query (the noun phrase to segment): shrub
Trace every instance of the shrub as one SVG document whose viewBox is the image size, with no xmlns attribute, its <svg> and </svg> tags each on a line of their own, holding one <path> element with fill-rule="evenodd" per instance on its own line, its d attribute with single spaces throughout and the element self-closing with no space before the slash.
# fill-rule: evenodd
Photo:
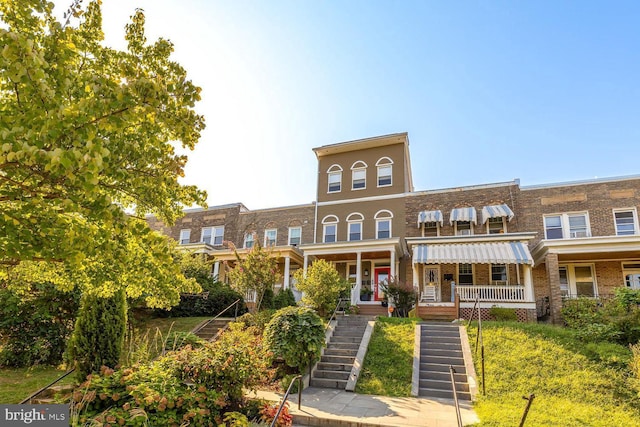
<svg viewBox="0 0 640 427">
<path fill-rule="evenodd" d="M 321 259 L 316 261 L 306 270 L 306 276 L 303 269 L 299 269 L 295 274 L 296 284 L 296 288 L 304 293 L 302 302 L 317 310 L 321 317 L 333 312 L 342 291 L 349 288 L 349 283 L 342 279 L 334 266 L 325 260 Z"/>
<path fill-rule="evenodd" d="M 621 334 L 613 324 L 594 323 L 585 325 L 576 331 L 576 337 L 584 342 L 601 341 L 617 341 Z"/>
<path fill-rule="evenodd" d="M 67 341 L 72 332 L 79 305 L 79 295 L 78 291 L 70 292 L 61 292 L 49 283 L 38 283 L 33 285 L 23 293 L 0 287 L 0 366 L 24 367 L 39 364 L 59 364 L 62 360 Z"/>
<path fill-rule="evenodd" d="M 296 306 L 296 302 L 295 297 L 292 290 L 290 289 L 283 289 L 278 292 L 273 301 L 273 308 L 277 310 L 285 307 L 292 306 Z"/>
<path fill-rule="evenodd" d="M 621 288 L 623 287 L 615 289 L 615 299 L 624 309 L 629 310 L 632 308 L 638 308 L 640 305 L 640 290 L 636 290 L 627 288 Z"/>
<path fill-rule="evenodd" d="M 564 301 L 563 306 L 561 311 L 563 320 L 568 327 L 578 329 L 586 325 L 599 322 L 601 316 L 599 312 L 599 302 L 596 300 L 588 298 L 578 298 Z"/>
<path fill-rule="evenodd" d="M 274 309 L 274 292 L 272 288 L 266 288 L 263 295 L 261 304 L 259 310 L 267 310 Z"/>
<path fill-rule="evenodd" d="M 391 301 L 394 307 L 393 316 L 396 317 L 408 317 L 410 311 L 413 307 L 415 302 L 416 296 L 415 292 L 412 286 L 408 286 L 399 281 L 397 278 L 389 278 L 388 282 L 380 285 L 381 288 L 385 293 L 384 301 Z"/>
<path fill-rule="evenodd" d="M 496 321 L 518 321 L 517 315 L 515 309 L 508 308 L 495 306 L 491 306 L 489 313 Z"/>
<path fill-rule="evenodd" d="M 82 298 L 80 309 L 73 333 L 69 342 L 67 351 L 68 359 L 76 366 L 76 375 L 79 380 L 83 380 L 88 374 L 97 372 L 104 366 L 112 368 L 117 365 L 123 348 L 127 322 L 127 310 L 126 297 L 124 291 L 120 291 L 107 298 L 86 293 Z"/>
<path fill-rule="evenodd" d="M 188 345 L 192 348 L 199 348 L 203 346 L 206 341 L 194 334 L 190 332 L 176 332 L 174 331 L 167 337 L 163 347 L 167 350 L 178 350 Z"/>
<path fill-rule="evenodd" d="M 254 327 L 256 331 L 258 331 L 261 337 L 267 325 L 271 320 L 276 311 L 277 310 L 263 310 L 263 311 L 252 313 L 247 313 L 237 319 L 237 321 L 242 323 L 249 327 Z"/>
<path fill-rule="evenodd" d="M 181 295 L 179 304 L 170 310 L 156 310 L 157 317 L 191 317 L 214 316 L 218 314 L 238 299 L 240 300 L 238 307 L 238 316 L 248 312 L 242 295 L 232 289 L 226 285 L 218 282 L 201 285 L 203 289 L 203 294 L 193 295 Z M 236 312 L 234 307 L 222 316 L 233 317 Z M 205 292 L 209 294 L 204 297 Z"/>
<path fill-rule="evenodd" d="M 264 331 L 265 344 L 273 353 L 275 357 L 282 357 L 288 366 L 295 367 L 301 371 L 320 357 L 321 350 L 325 343 L 325 331 L 321 318 L 311 309 L 304 307 L 286 307 L 276 312 Z"/>
</svg>

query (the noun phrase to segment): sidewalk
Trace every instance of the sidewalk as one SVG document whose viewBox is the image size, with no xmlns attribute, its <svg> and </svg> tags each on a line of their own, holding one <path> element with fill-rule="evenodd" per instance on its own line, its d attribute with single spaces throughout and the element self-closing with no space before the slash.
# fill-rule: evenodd
<svg viewBox="0 0 640 427">
<path fill-rule="evenodd" d="M 400 398 L 357 394 L 340 390 L 309 387 L 302 392 L 302 408 L 298 410 L 298 394 L 291 394 L 288 400 L 290 402 L 289 411 L 294 417 L 294 425 L 325 426 L 356 427 L 383 426 L 401 426 L 458 427 L 455 407 L 453 401 L 448 399 Z M 464 402 L 460 404 L 463 424 L 468 425 L 480 422 L 470 403 Z M 263 391 L 257 391 L 256 396 L 260 398 L 279 402 L 283 394 Z"/>
</svg>

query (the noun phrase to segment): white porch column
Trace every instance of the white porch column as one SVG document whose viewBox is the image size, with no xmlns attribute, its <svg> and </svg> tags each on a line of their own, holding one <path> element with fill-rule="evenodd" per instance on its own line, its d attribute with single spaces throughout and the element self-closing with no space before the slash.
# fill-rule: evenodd
<svg viewBox="0 0 640 427">
<path fill-rule="evenodd" d="M 356 263 L 356 282 L 355 286 L 351 289 L 351 304 L 356 305 L 359 301 L 360 297 L 359 299 L 362 278 L 361 263 L 361 252 L 360 251 L 356 252 L 356 256 L 357 254 Z M 347 273 L 348 275 L 348 270 Z"/>
<path fill-rule="evenodd" d="M 217 261 L 214 263 L 212 277 L 213 275 L 214 280 L 218 280 L 220 264 L 220 261 Z"/>
<path fill-rule="evenodd" d="M 395 258 L 396 254 L 395 252 L 395 248 L 393 248 L 390 252 L 390 275 L 393 281 L 396 277 L 396 262 Z"/>
<path fill-rule="evenodd" d="M 419 296 L 419 277 L 418 266 L 417 264 L 412 262 L 413 282 L 413 286 L 415 291 Z"/>
<path fill-rule="evenodd" d="M 306 277 L 306 274 L 308 266 L 308 256 L 305 252 L 304 256 L 303 267 L 303 272 L 304 272 L 303 276 Z"/>
<path fill-rule="evenodd" d="M 290 285 L 290 257 L 286 255 L 285 259 L 284 272 L 284 276 L 283 289 L 289 289 Z"/>
<path fill-rule="evenodd" d="M 528 302 L 534 302 L 534 294 L 532 276 L 532 269 L 531 265 L 527 264 L 523 264 L 524 285 L 525 289 L 525 300 Z"/>
</svg>

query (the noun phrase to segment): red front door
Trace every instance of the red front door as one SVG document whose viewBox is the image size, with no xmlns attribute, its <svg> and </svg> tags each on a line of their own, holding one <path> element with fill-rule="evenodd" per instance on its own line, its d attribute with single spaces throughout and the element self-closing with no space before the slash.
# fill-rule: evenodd
<svg viewBox="0 0 640 427">
<path fill-rule="evenodd" d="M 374 271 L 374 281 L 375 279 L 374 287 L 375 291 L 374 292 L 374 300 L 379 301 L 383 300 L 384 296 L 384 291 L 378 286 L 386 281 L 388 285 L 388 280 L 390 276 L 390 267 L 377 267 Z"/>
</svg>

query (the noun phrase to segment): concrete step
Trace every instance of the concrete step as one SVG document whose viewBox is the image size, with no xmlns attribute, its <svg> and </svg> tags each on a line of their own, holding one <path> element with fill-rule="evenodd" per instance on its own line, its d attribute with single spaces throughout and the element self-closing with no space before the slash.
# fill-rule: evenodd
<svg viewBox="0 0 640 427">
<path fill-rule="evenodd" d="M 437 380 L 444 381 L 450 381 L 450 371 L 432 371 L 420 370 L 420 378 L 425 379 Z M 467 383 L 467 375 L 463 373 L 455 373 L 454 376 L 456 382 Z"/>
<path fill-rule="evenodd" d="M 323 388 L 327 388 L 343 390 L 346 388 L 347 381 L 328 379 L 320 378 L 314 379 L 316 378 L 310 380 L 310 386 L 314 387 Z"/>
<path fill-rule="evenodd" d="M 331 343 L 360 343 L 362 340 L 362 336 L 358 337 L 346 336 L 332 336 L 330 340 Z"/>
<path fill-rule="evenodd" d="M 460 364 L 440 363 L 434 363 L 424 362 L 420 361 L 420 371 L 449 372 L 449 367 L 452 366 L 456 372 L 462 374 L 466 374 L 466 370 L 465 366 Z"/>
<path fill-rule="evenodd" d="M 348 356 L 338 356 L 328 355 L 325 355 L 321 356 L 321 362 L 331 363 L 342 364 L 348 364 L 352 365 L 353 364 L 355 360 L 355 356 L 350 357 Z"/>
<path fill-rule="evenodd" d="M 356 337 L 360 338 L 364 335 L 364 330 L 360 331 L 343 331 L 337 332 L 339 331 L 334 331 L 332 337 L 339 337 L 337 336 L 344 337 Z"/>
<path fill-rule="evenodd" d="M 424 388 L 444 390 L 450 391 L 452 389 L 450 380 L 446 381 L 429 379 L 420 379 L 419 384 L 420 388 Z M 456 390 L 462 392 L 469 392 L 469 385 L 465 382 L 456 382 Z"/>
<path fill-rule="evenodd" d="M 438 349 L 442 350 L 461 351 L 462 347 L 460 342 L 456 343 L 449 343 L 429 342 L 422 342 L 421 344 L 421 348 Z"/>
<path fill-rule="evenodd" d="M 357 355 L 358 349 L 348 349 L 328 348 L 324 350 L 324 355 L 333 356 L 343 356 L 354 357 Z"/>
<path fill-rule="evenodd" d="M 351 364 L 336 363 L 319 361 L 317 365 L 317 369 L 320 370 L 346 371 L 351 372 L 353 365 Z"/>
<path fill-rule="evenodd" d="M 420 360 L 421 363 L 428 363 L 439 364 L 464 366 L 464 359 L 461 357 L 434 356 L 425 356 L 421 355 Z"/>
<path fill-rule="evenodd" d="M 461 350 L 441 349 L 436 349 L 426 347 L 428 348 L 422 348 L 420 352 L 420 356 L 437 356 L 448 357 L 463 358 L 463 354 Z"/>
<path fill-rule="evenodd" d="M 460 342 L 460 337 L 458 336 L 454 337 L 450 337 L 428 336 L 422 336 L 421 338 L 421 342 L 424 343 L 446 343 L 459 344 Z"/>
<path fill-rule="evenodd" d="M 439 398 L 454 399 L 453 391 L 448 391 L 436 389 L 424 388 L 419 388 L 419 396 L 426 397 Z M 457 396 L 459 400 L 463 400 L 470 401 L 471 397 L 470 393 L 464 392 L 458 392 Z"/>
<path fill-rule="evenodd" d="M 344 380 L 348 380 L 350 375 L 350 371 L 341 371 L 319 370 L 315 370 L 313 378 L 322 378 L 331 379 Z"/>
<path fill-rule="evenodd" d="M 459 330 L 436 330 L 424 329 L 424 327 L 421 331 L 421 337 L 425 337 L 429 336 L 434 337 L 454 337 L 458 338 L 460 337 Z"/>
<path fill-rule="evenodd" d="M 360 345 L 360 342 L 354 343 L 334 343 L 330 342 L 327 346 L 326 348 L 329 349 L 341 349 L 358 350 Z"/>
</svg>

